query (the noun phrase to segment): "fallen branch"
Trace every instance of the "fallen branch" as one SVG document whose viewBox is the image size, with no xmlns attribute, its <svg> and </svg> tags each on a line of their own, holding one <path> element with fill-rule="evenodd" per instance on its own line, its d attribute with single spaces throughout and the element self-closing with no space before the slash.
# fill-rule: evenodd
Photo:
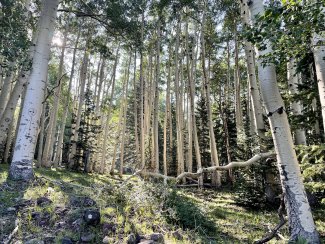
<svg viewBox="0 0 325 244">
<path fill-rule="evenodd" d="M 227 165 L 223 166 L 216 166 L 205 168 L 199 169 L 197 173 L 185 172 L 179 175 L 176 179 L 177 182 L 181 181 L 184 177 L 197 178 L 201 176 L 204 173 L 212 172 L 217 171 L 224 171 L 235 168 L 242 167 L 246 167 L 250 166 L 255 163 L 262 159 L 274 156 L 276 154 L 273 152 L 268 152 L 266 153 L 261 153 L 254 156 L 250 159 L 244 162 L 232 162 Z"/>
<path fill-rule="evenodd" d="M 17 218 L 15 222 L 15 227 L 13 231 L 11 232 L 7 239 L 7 240 L 4 241 L 4 244 L 8 244 L 12 242 L 11 241 L 14 236 L 18 231 L 19 227 L 19 221 Z"/>
<path fill-rule="evenodd" d="M 274 238 L 276 236 L 281 237 L 279 238 L 283 239 L 283 236 L 277 233 L 280 228 L 286 223 L 286 221 L 283 215 L 284 213 L 285 206 L 284 203 L 284 196 L 282 195 L 280 206 L 278 210 L 278 214 L 280 221 L 280 222 L 267 236 L 260 240 L 254 242 L 254 244 L 262 244 L 267 242 Z"/>
<path fill-rule="evenodd" d="M 217 171 L 224 171 L 235 168 L 243 167 L 247 167 L 252 165 L 262 159 L 270 157 L 275 156 L 275 152 L 268 152 L 266 153 L 261 153 L 254 156 L 250 159 L 244 162 L 232 162 L 227 165 L 223 166 L 215 166 L 206 168 L 202 168 L 200 169 L 195 173 L 189 172 L 185 172 L 181 174 L 176 177 L 167 176 L 162 174 L 157 173 L 147 172 L 143 169 L 137 171 L 132 175 L 128 178 L 127 177 L 126 182 L 132 178 L 136 176 L 140 176 L 144 177 L 149 176 L 155 178 L 160 178 L 164 180 L 165 181 L 175 181 L 176 183 L 180 182 L 183 178 L 199 178 L 203 173 L 207 173 Z"/>
</svg>

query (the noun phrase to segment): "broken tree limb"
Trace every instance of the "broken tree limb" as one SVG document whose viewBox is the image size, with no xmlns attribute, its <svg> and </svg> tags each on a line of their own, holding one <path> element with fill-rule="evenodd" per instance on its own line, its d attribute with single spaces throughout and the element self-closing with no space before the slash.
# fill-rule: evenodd
<svg viewBox="0 0 325 244">
<path fill-rule="evenodd" d="M 232 162 L 227 165 L 223 166 L 215 166 L 201 169 L 196 173 L 185 172 L 176 177 L 176 181 L 178 182 L 184 178 L 184 177 L 197 178 L 203 174 L 204 173 L 212 172 L 217 171 L 224 171 L 235 168 L 242 167 L 246 167 L 250 166 L 255 163 L 262 159 L 274 156 L 276 154 L 273 152 L 269 152 L 265 153 L 261 153 L 254 156 L 250 159 L 244 162 Z"/>
<path fill-rule="evenodd" d="M 281 200 L 280 206 L 278 210 L 278 214 L 280 221 L 280 222 L 267 236 L 260 240 L 254 242 L 254 244 L 261 244 L 265 243 L 269 241 L 275 237 L 277 236 L 283 239 L 283 236 L 278 233 L 278 231 L 286 222 L 285 218 L 284 217 L 284 212 L 285 208 L 284 201 L 284 195 L 282 195 Z"/>
<path fill-rule="evenodd" d="M 142 169 L 136 172 L 131 176 L 127 179 L 132 178 L 135 176 L 147 177 L 160 178 L 164 180 L 165 181 L 176 181 L 176 183 L 181 181 L 182 179 L 187 178 L 199 178 L 203 173 L 207 173 L 217 171 L 224 171 L 235 168 L 243 167 L 247 167 L 252 165 L 258 162 L 259 160 L 275 156 L 275 152 L 265 152 L 267 153 L 263 153 L 257 154 L 250 159 L 246 161 L 242 162 L 232 162 L 227 165 L 223 166 L 215 166 L 206 168 L 202 168 L 200 169 L 195 173 L 189 172 L 185 172 L 181 174 L 176 177 L 168 176 L 163 175 L 163 174 L 148 172 Z"/>
</svg>

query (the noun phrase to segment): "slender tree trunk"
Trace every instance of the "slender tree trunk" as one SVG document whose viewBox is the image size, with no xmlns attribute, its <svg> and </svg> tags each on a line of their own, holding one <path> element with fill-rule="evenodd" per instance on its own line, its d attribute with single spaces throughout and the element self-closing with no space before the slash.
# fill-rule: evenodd
<svg viewBox="0 0 325 244">
<path fill-rule="evenodd" d="M 188 118 L 188 167 L 187 171 L 192 173 L 193 169 L 193 134 L 196 133 L 196 125 L 195 118 L 193 118 L 194 108 L 194 95 L 192 90 L 194 85 L 193 82 L 193 65 L 191 68 L 190 61 L 190 56 L 189 43 L 188 34 L 189 30 L 188 23 L 188 18 L 186 19 L 185 34 L 185 40 L 186 62 L 187 71 L 188 83 L 188 102 L 189 100 Z M 202 163 L 200 162 L 201 158 L 199 156 L 199 164 Z M 193 109 L 192 106 L 192 100 L 193 102 Z M 188 12 L 188 9 L 186 9 L 186 12 Z M 191 50 L 194 51 L 194 48 Z"/>
<path fill-rule="evenodd" d="M 9 99 L 11 91 L 12 81 L 13 80 L 15 63 L 11 62 L 10 63 L 8 66 L 8 69 L 6 73 L 7 73 L 4 80 L 0 95 L 0 119 L 2 119 L 4 114 L 5 109 Z"/>
<path fill-rule="evenodd" d="M 141 129 L 140 134 L 140 140 L 141 160 L 141 169 L 145 169 L 145 136 L 144 117 L 144 72 L 143 68 L 144 64 L 143 55 L 143 51 L 144 31 L 144 9 L 142 12 L 141 37 L 141 43 L 140 56 L 140 125 Z"/>
<path fill-rule="evenodd" d="M 117 46 L 115 61 L 113 69 L 112 78 L 112 83 L 111 94 L 110 98 L 108 111 L 106 117 L 106 121 L 105 125 L 103 141 L 102 152 L 102 156 L 100 164 L 100 173 L 102 173 L 102 175 L 105 171 L 105 164 L 107 152 L 106 150 L 107 144 L 107 139 L 109 131 L 109 126 L 110 116 L 113 104 L 112 104 L 114 96 L 115 89 L 116 73 L 118 63 L 119 59 L 119 49 L 120 47 L 118 43 L 118 48 Z"/>
<path fill-rule="evenodd" d="M 205 10 L 204 10 L 202 22 L 201 42 L 202 56 L 202 66 L 204 82 L 204 86 L 206 102 L 207 107 L 208 119 L 209 132 L 210 138 L 210 142 L 211 156 L 212 166 L 219 166 L 219 162 L 217 149 L 215 139 L 212 117 L 212 113 L 210 101 L 210 80 L 208 76 L 206 67 L 205 62 L 206 57 L 205 52 L 205 41 L 204 28 L 205 24 L 206 16 Z M 220 187 L 221 185 L 221 179 L 219 171 L 212 174 L 212 182 L 216 187 Z"/>
<path fill-rule="evenodd" d="M 47 137 L 46 137 L 44 149 L 42 157 L 42 166 L 47 167 L 51 167 L 52 163 L 52 156 L 55 138 L 56 136 L 57 119 L 59 107 L 59 104 L 60 100 L 63 75 L 64 61 L 65 54 L 65 50 L 67 35 L 67 30 L 65 30 L 62 47 L 59 67 L 58 74 L 57 88 L 54 94 L 54 102 L 50 117 L 49 125 L 49 129 L 47 132 Z"/>
<path fill-rule="evenodd" d="M 235 23 L 234 35 L 235 41 L 235 51 L 234 49 L 235 57 L 234 80 L 235 92 L 235 113 L 236 123 L 237 139 L 237 143 L 242 144 L 244 143 L 245 132 L 244 130 L 243 119 L 243 115 L 240 96 L 241 90 L 241 85 L 240 70 L 239 63 L 238 46 L 237 25 L 236 21 Z"/>
<path fill-rule="evenodd" d="M 137 57 L 137 52 L 135 49 L 134 58 L 134 70 L 133 74 L 134 90 L 134 118 L 135 142 L 136 160 L 138 164 L 140 153 L 139 137 L 138 132 L 138 93 L 138 89 L 136 81 L 137 79 L 136 75 L 137 65 L 137 61 L 136 63 Z"/>
<path fill-rule="evenodd" d="M 318 232 L 316 230 L 311 211 L 304 188 L 297 158 L 295 151 L 287 116 L 283 101 L 279 92 L 276 77 L 275 65 L 270 63 L 265 65 L 261 63 L 261 56 L 274 52 L 269 42 L 267 40 L 265 51 L 257 50 L 257 57 L 260 83 L 263 101 L 264 101 L 271 129 L 277 157 L 278 169 L 279 169 L 282 188 L 285 195 L 285 201 L 290 227 L 291 241 L 296 241 L 300 238 L 304 238 L 308 243 L 320 243 Z M 250 11 L 254 22 L 256 22 L 255 15 L 263 15 L 264 9 L 263 0 L 254 0 L 249 6 Z M 246 5 L 246 0 L 244 0 Z"/>
<path fill-rule="evenodd" d="M 69 158 L 69 168 L 73 168 L 77 167 L 77 161 L 75 157 L 77 150 L 77 142 L 79 138 L 79 131 L 81 119 L 82 108 L 84 104 L 85 96 L 85 90 L 87 70 L 88 69 L 89 55 L 88 51 L 85 51 L 81 67 L 80 74 L 80 90 L 78 107 L 77 111 L 76 122 L 72 142 L 71 152 Z"/>
<path fill-rule="evenodd" d="M 298 92 L 299 77 L 295 69 L 296 65 L 293 59 L 291 59 L 287 64 L 288 87 L 291 95 L 296 95 Z M 295 144 L 298 145 L 306 145 L 306 137 L 304 129 L 300 128 L 297 128 L 294 132 Z M 300 101 L 297 102 L 295 101 L 291 103 L 291 108 L 294 116 L 297 116 L 302 115 L 302 105 Z"/>
<path fill-rule="evenodd" d="M 49 57 L 50 57 L 50 47 L 55 25 L 55 21 L 58 3 L 58 0 L 44 0 L 41 16 L 39 37 L 35 49 L 35 53 L 32 66 L 32 71 L 30 76 L 25 99 L 22 111 L 22 115 L 19 126 L 14 151 L 12 163 L 10 168 L 9 177 L 16 180 L 22 179 L 25 180 L 33 179 L 33 167 L 32 169 L 34 155 L 39 127 L 39 123 L 42 107 L 42 101 L 40 98 L 44 97 Z"/>
<path fill-rule="evenodd" d="M 250 99 L 252 106 L 251 106 L 254 116 L 254 127 L 256 130 L 255 132 L 259 137 L 264 138 L 265 126 L 263 118 L 263 109 L 261 105 L 262 103 L 258 86 L 257 84 L 256 71 L 254 56 L 254 48 L 252 44 L 244 39 L 244 44 L 245 52 L 248 77 L 250 93 Z M 250 25 L 249 15 L 249 11 L 248 6 L 241 1 L 241 10 L 242 22 L 245 27 Z"/>
<path fill-rule="evenodd" d="M 170 92 L 171 72 L 171 61 L 172 63 L 171 56 L 171 52 L 172 48 L 170 44 L 169 47 L 169 58 L 167 66 L 168 66 L 167 86 L 166 95 L 166 105 L 165 109 L 164 128 L 164 140 L 163 159 L 163 167 L 164 175 L 168 176 L 167 175 L 168 173 L 167 154 L 168 149 L 167 146 L 167 137 L 168 123 L 170 118 L 169 115 L 171 109 L 170 98 Z"/>
<path fill-rule="evenodd" d="M 65 104 L 65 108 L 64 113 L 62 119 L 62 128 L 59 136 L 58 143 L 57 151 L 56 155 L 54 159 L 54 165 L 58 165 L 62 162 L 62 158 L 64 143 L 64 138 L 66 123 L 68 115 L 70 103 L 71 95 L 70 97 L 72 87 L 73 75 L 74 77 L 75 69 L 76 57 L 77 49 L 81 32 L 81 29 L 79 28 L 74 48 L 72 60 L 72 65 L 71 69 L 70 74 L 68 89 L 68 96 L 66 97 Z"/>
<path fill-rule="evenodd" d="M 103 58 L 101 66 L 99 78 L 99 82 L 96 98 L 96 114 L 100 113 L 99 112 L 99 108 L 100 109 L 99 103 L 101 99 L 102 87 L 104 79 L 104 70 L 106 66 L 105 62 L 105 58 Z"/>
<path fill-rule="evenodd" d="M 4 164 L 9 162 L 9 158 L 11 146 L 14 134 L 15 128 L 15 118 L 13 118 L 12 123 L 10 125 L 8 132 L 6 143 L 3 159 Z"/>
<path fill-rule="evenodd" d="M 126 110 L 125 106 L 124 108 L 125 97 L 127 92 L 128 82 L 128 77 L 125 77 L 123 81 L 123 85 L 122 102 L 120 107 L 119 116 L 118 126 L 117 130 L 117 134 L 115 138 L 115 142 L 114 146 L 113 157 L 111 165 L 110 174 L 113 175 L 114 175 L 115 165 L 116 167 L 116 161 L 117 149 L 119 144 L 119 140 L 120 141 L 122 145 L 122 142 L 125 138 L 122 134 L 122 140 L 121 140 L 120 136 L 121 136 L 124 120 L 124 110 Z M 120 170 L 122 169 L 123 172 L 123 166 L 121 161 L 121 165 Z"/>
<path fill-rule="evenodd" d="M 42 166 L 42 157 L 44 145 L 44 136 L 45 132 L 46 112 L 46 102 L 43 106 L 41 118 L 41 123 L 39 136 L 38 142 L 39 140 L 38 149 L 38 154 L 36 166 L 38 168 Z"/>
<path fill-rule="evenodd" d="M 157 30 L 156 53 L 157 51 L 156 58 L 156 68 L 155 77 L 156 75 L 155 82 L 155 89 L 154 110 L 154 126 L 153 130 L 154 144 L 154 150 L 153 154 L 154 158 L 154 172 L 157 173 L 159 172 L 159 144 L 158 131 L 159 123 L 158 119 L 159 113 L 159 109 L 158 105 L 159 101 L 159 93 L 160 73 L 160 34 L 161 36 L 160 31 L 161 26 L 160 17 L 158 17 Z"/>
<path fill-rule="evenodd" d="M 313 46 L 313 51 L 315 63 L 317 80 L 318 82 L 318 87 L 321 106 L 323 124 L 324 132 L 325 130 L 325 59 L 324 61 L 325 53 L 325 39 L 324 35 L 325 31 L 321 32 L 323 33 L 316 34 L 316 32 L 313 36 L 312 42 Z M 325 7 L 322 7 L 323 14 L 325 11 Z"/>
<path fill-rule="evenodd" d="M 128 102 L 128 98 L 127 98 L 129 82 L 130 70 L 132 55 L 130 52 L 130 56 L 128 64 L 128 68 L 126 72 L 126 83 L 125 92 L 123 100 L 123 117 L 122 124 L 123 122 L 122 129 L 121 147 L 120 154 L 120 165 L 119 174 L 121 175 L 123 174 L 124 160 L 124 155 L 125 137 L 126 127 L 127 117 L 126 119 L 127 114 Z"/>
<path fill-rule="evenodd" d="M 183 136 L 181 116 L 183 116 L 182 111 L 182 100 L 180 94 L 179 73 L 179 52 L 180 34 L 181 24 L 180 20 L 178 20 L 176 34 L 175 55 L 175 85 L 176 107 L 176 123 L 177 145 L 177 175 L 179 175 L 184 172 L 184 157 Z"/>
</svg>

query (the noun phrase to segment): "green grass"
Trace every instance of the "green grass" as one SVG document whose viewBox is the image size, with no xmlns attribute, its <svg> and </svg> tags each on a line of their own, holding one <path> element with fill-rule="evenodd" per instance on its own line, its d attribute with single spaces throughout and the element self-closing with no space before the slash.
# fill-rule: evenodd
<svg viewBox="0 0 325 244">
<path fill-rule="evenodd" d="M 59 169 L 55 170 L 41 169 L 36 169 L 36 178 L 30 185 L 21 185 L 7 180 L 8 166 L 0 165 L 0 220 L 5 222 L 0 229 L 3 237 L 12 230 L 15 218 L 19 219 L 22 224 L 18 232 L 15 236 L 15 240 L 23 242 L 30 239 L 43 239 L 47 236 L 53 236 L 58 244 L 63 237 L 69 237 L 77 242 L 82 234 L 92 232 L 96 237 L 93 243 L 100 243 L 106 234 L 110 237 L 112 241 L 125 243 L 130 233 L 137 233 L 141 235 L 147 235 L 153 233 L 163 233 L 166 243 L 251 243 L 260 238 L 278 223 L 276 211 L 251 211 L 235 204 L 233 191 L 222 191 L 187 189 L 174 189 L 170 187 L 166 187 L 161 183 L 152 183 L 134 178 L 124 185 L 120 179 L 94 174 L 82 174 Z M 88 207 L 82 206 L 76 207 L 71 205 L 71 200 L 76 197 L 89 197 L 95 201 L 101 214 L 101 224 L 96 227 L 88 227 L 83 224 L 76 230 L 72 223 L 82 216 L 83 211 Z M 28 206 L 19 210 L 17 214 L 10 216 L 5 213 L 6 209 L 25 200 L 34 200 L 43 196 L 47 197 L 53 202 L 46 206 Z M 319 231 L 324 237 L 325 227 L 324 220 L 325 212 L 324 207 L 314 210 L 314 216 Z M 43 216 L 50 216 L 47 226 L 41 226 L 31 216 L 36 212 Z M 104 224 L 114 224 L 116 231 L 108 234 L 103 231 Z M 180 232 L 184 240 L 176 240 L 173 234 L 174 230 Z M 280 232 L 284 237 L 288 239 L 288 230 L 285 226 Z M 65 226 L 61 228 L 56 227 L 59 222 L 66 222 Z M 66 209 L 65 214 L 60 214 L 58 209 Z M 285 243 L 274 239 L 269 243 Z"/>
</svg>

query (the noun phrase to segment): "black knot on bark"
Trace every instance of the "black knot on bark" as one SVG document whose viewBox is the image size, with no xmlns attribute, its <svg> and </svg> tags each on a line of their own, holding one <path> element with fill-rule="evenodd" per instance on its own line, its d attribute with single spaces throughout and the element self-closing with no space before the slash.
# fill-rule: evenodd
<svg viewBox="0 0 325 244">
<path fill-rule="evenodd" d="M 284 108 L 282 105 L 281 107 L 272 112 L 269 112 L 267 115 L 267 117 L 271 117 L 274 113 L 283 114 L 284 110 Z"/>
</svg>

